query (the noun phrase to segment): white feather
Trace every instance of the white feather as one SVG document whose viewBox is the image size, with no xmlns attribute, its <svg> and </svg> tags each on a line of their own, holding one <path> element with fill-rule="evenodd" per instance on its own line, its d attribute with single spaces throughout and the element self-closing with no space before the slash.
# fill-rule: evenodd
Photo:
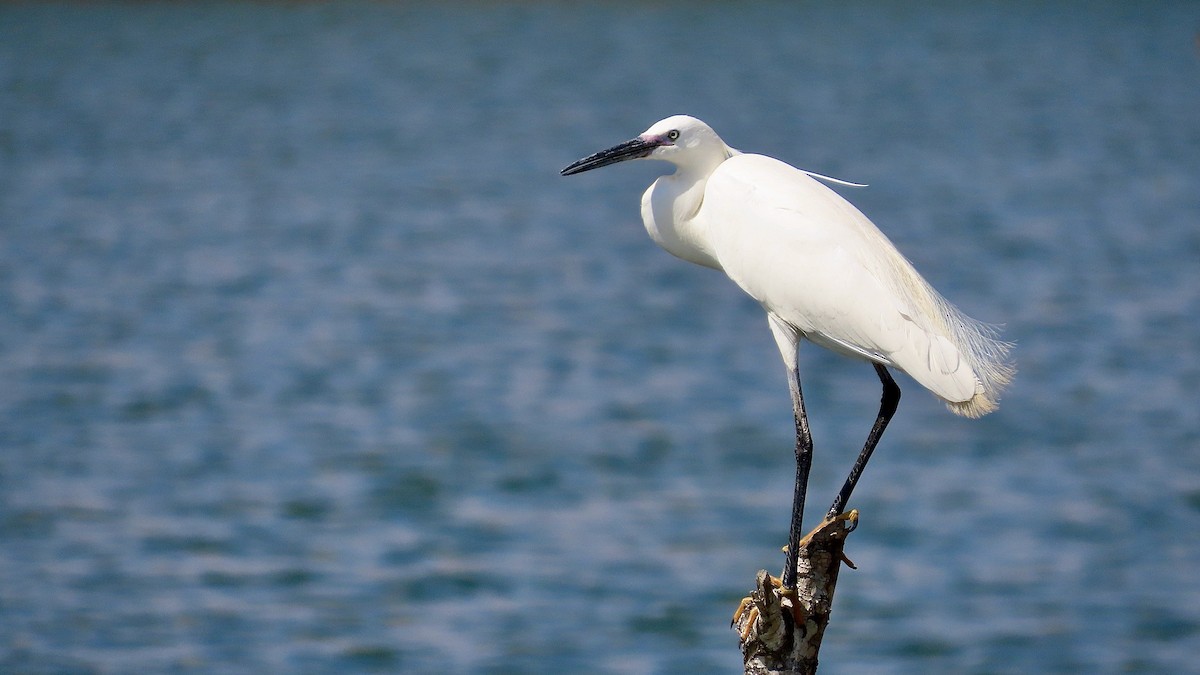
<svg viewBox="0 0 1200 675">
<path fill-rule="evenodd" d="M 795 333 L 831 350 L 901 369 L 948 404 L 954 413 L 974 418 L 995 409 L 1001 391 L 1015 372 L 1006 358 L 1012 345 L 996 339 L 996 329 L 969 318 L 934 290 L 876 226 L 854 206 L 814 178 L 842 184 L 859 186 L 798 169 L 772 158 L 735 151 L 699 120 L 679 115 L 654 125 L 643 137 L 678 129 L 681 143 L 656 149 L 650 158 L 669 160 L 679 168 L 674 174 L 660 177 L 643 196 L 643 215 L 649 235 L 673 255 L 722 270 L 775 318 L 794 329 Z"/>
</svg>

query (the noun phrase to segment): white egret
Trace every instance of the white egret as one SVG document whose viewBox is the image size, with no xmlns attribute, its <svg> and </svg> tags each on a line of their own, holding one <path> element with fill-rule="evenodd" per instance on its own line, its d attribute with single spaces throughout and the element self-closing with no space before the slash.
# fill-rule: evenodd
<svg viewBox="0 0 1200 675">
<path fill-rule="evenodd" d="M 1012 345 L 996 339 L 996 329 L 969 318 L 936 292 L 867 217 L 819 180 L 842 182 L 798 169 L 770 157 L 742 153 L 726 145 L 708 125 L 692 117 L 679 114 L 657 122 L 638 137 L 575 162 L 560 172 L 565 176 L 636 158 L 669 161 L 677 171 L 658 178 L 643 195 L 640 209 L 649 236 L 668 252 L 684 260 L 723 271 L 766 310 L 768 323 L 787 369 L 796 427 L 796 479 L 787 560 L 782 581 L 785 588 L 794 589 L 804 504 L 813 445 L 803 401 L 797 364 L 798 344 L 804 338 L 836 352 L 871 362 L 883 386 L 880 409 L 865 444 L 826 517 L 841 514 L 865 466 L 897 406 L 901 392 L 886 368 L 904 371 L 960 415 L 975 418 L 995 410 L 1000 391 L 1015 372 L 1006 357 Z"/>
</svg>

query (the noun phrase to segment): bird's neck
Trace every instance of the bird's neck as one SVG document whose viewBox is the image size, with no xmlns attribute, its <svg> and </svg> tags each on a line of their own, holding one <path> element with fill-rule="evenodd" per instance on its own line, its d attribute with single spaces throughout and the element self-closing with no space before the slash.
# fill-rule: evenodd
<svg viewBox="0 0 1200 675">
<path fill-rule="evenodd" d="M 642 204 L 642 213 L 645 226 L 651 238 L 661 247 L 676 257 L 710 268 L 722 269 L 712 251 L 707 230 L 702 221 L 695 217 L 703 202 L 706 183 L 710 172 L 686 171 L 681 168 L 675 174 L 659 177 L 644 194 Z"/>
</svg>

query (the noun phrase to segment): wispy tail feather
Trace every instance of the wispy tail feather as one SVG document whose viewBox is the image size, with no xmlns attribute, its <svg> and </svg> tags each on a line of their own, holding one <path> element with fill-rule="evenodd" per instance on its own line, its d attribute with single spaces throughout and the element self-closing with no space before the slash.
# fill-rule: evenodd
<svg viewBox="0 0 1200 675">
<path fill-rule="evenodd" d="M 947 406 L 953 413 L 970 418 L 978 418 L 997 409 L 1001 392 L 1011 381 L 1016 371 L 1009 355 L 1015 344 L 997 339 L 1000 328 L 969 318 L 943 298 L 936 296 L 944 317 L 957 342 L 961 347 L 962 354 L 977 377 L 975 395 L 967 401 L 957 402 L 947 402 Z"/>
</svg>

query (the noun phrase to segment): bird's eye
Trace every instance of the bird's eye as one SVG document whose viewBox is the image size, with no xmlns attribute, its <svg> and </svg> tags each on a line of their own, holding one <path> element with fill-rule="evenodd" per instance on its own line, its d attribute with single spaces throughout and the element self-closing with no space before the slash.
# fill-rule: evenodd
<svg viewBox="0 0 1200 675">
<path fill-rule="evenodd" d="M 677 130 L 671 130 L 665 135 L 669 140 L 674 141 L 678 139 L 681 133 Z"/>
</svg>

